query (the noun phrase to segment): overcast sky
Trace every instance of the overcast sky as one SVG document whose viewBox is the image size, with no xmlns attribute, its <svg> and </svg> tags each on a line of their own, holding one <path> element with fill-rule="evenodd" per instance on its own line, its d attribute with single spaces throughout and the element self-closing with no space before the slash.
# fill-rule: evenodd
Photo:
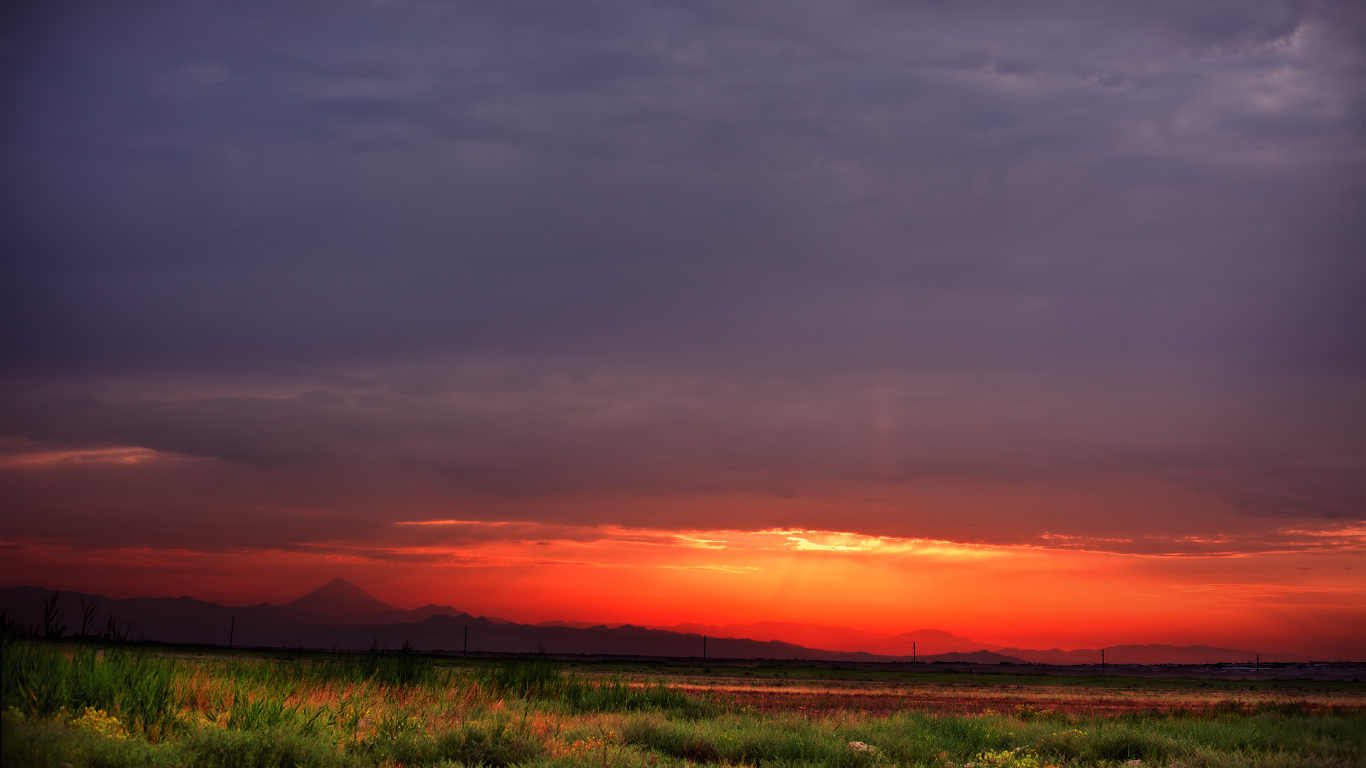
<svg viewBox="0 0 1366 768">
<path fill-rule="evenodd" d="M 200 550 L 295 548 L 380 535 L 396 521 L 454 518 L 668 529 L 800 527 L 867 534 L 1176 554 L 1322 548 L 1360 553 L 1366 505 L 1366 264 L 1366 12 L 1360 2 L 260 2 L 55 2 L 6 2 L 3 12 L 1 339 L 6 541 Z"/>
</svg>

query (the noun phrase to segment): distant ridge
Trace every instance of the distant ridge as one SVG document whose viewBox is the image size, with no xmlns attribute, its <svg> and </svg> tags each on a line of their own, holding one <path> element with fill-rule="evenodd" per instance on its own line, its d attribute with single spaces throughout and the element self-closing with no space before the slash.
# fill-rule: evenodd
<svg viewBox="0 0 1366 768">
<path fill-rule="evenodd" d="M 355 585 L 341 578 L 336 578 L 310 593 L 283 606 L 307 613 L 336 618 L 357 618 L 399 610 L 375 598 Z"/>
<path fill-rule="evenodd" d="M 1109 664 L 1146 664 L 1189 663 L 1188 659 L 1199 659 L 1204 663 L 1253 663 L 1258 654 L 1252 651 L 1196 645 L 1192 646 L 1175 646 L 1159 644 L 1107 646 L 1104 650 Z M 1079 649 L 1068 651 L 1058 649 L 1038 650 L 1003 648 L 998 653 L 1015 657 L 1030 663 L 1067 665 L 1100 663 L 1101 649 Z M 1292 654 L 1260 653 L 1261 661 L 1305 661 L 1309 658 Z"/>
<path fill-rule="evenodd" d="M 562 627 L 578 629 L 585 629 L 602 627 L 613 628 L 624 625 L 618 624 L 605 624 L 581 621 L 563 621 L 554 620 L 550 621 L 546 621 L 535 624 L 536 627 Z"/>
<path fill-rule="evenodd" d="M 774 640 L 831 651 L 861 651 L 885 655 L 911 655 L 914 651 L 923 656 L 944 653 L 967 653 L 999 650 L 1001 646 L 978 642 L 937 629 L 922 629 L 895 635 L 818 624 L 764 621 L 744 624 L 728 624 L 722 625 L 686 623 L 669 626 L 655 626 L 651 628 L 687 633 L 704 634 L 712 637 L 743 638 L 766 641 Z M 580 623 L 571 622 L 565 625 L 574 626 Z"/>
<path fill-rule="evenodd" d="M 705 644 L 707 658 L 750 659 L 782 659 L 837 662 L 910 662 L 911 655 L 887 651 L 909 638 L 917 638 L 917 662 L 1033 663 L 1096 666 L 1101 652 L 1094 649 L 1037 651 L 1008 648 L 943 651 L 940 642 L 977 643 L 939 630 L 920 630 L 893 636 L 884 644 L 857 650 L 821 649 L 789 642 L 713 635 L 714 625 L 695 625 L 707 632 L 684 632 L 626 624 L 581 626 L 588 622 L 555 621 L 534 626 L 492 617 L 475 617 L 449 606 L 430 605 L 404 611 L 388 605 L 340 578 L 287 605 L 260 604 L 233 608 L 188 597 L 115 599 L 79 592 L 60 592 L 59 619 L 75 634 L 81 622 L 81 603 L 98 603 L 92 627 L 103 628 L 112 618 L 130 638 L 176 643 L 226 645 L 230 638 L 239 646 L 366 650 L 374 644 L 394 648 L 411 641 L 416 649 L 497 653 L 615 654 L 660 657 L 701 657 Z M 1195 664 L 1252 662 L 1253 652 L 1204 646 L 1131 645 L 1106 647 L 1108 664 Z M 41 627 L 45 602 L 54 591 L 31 586 L 0 588 L 0 608 L 21 627 Z M 1296 654 L 1261 652 L 1261 663 L 1309 661 L 1308 657 Z"/>
</svg>

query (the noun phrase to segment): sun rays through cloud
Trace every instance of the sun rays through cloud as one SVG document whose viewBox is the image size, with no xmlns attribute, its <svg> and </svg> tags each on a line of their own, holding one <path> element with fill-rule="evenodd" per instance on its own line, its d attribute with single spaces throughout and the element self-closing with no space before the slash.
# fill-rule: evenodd
<svg viewBox="0 0 1366 768">
<path fill-rule="evenodd" d="M 1008 644 L 1194 643 L 1366 656 L 1366 230 L 1361 224 L 1366 147 L 1366 18 L 1360 2 L 1082 2 L 969 4 L 800 2 L 390 3 L 0 3 L 5 71 L 0 113 L 0 584 L 248 603 L 296 598 L 302 586 L 344 577 L 396 605 L 441 604 L 512 619 L 643 623 L 793 621 L 894 632 L 928 627 Z"/>
</svg>

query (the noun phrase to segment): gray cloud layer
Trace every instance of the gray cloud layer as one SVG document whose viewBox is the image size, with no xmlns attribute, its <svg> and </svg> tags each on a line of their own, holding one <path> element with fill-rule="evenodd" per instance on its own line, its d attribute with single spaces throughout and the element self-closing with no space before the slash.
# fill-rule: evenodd
<svg viewBox="0 0 1366 768">
<path fill-rule="evenodd" d="M 801 493 L 802 482 L 972 483 L 1122 477 L 1160 478 L 1244 516 L 1361 519 L 1366 328 L 1363 160 L 1366 19 L 1359 3 L 472 3 L 110 4 L 8 3 L 4 11 L 2 336 L 4 435 L 48 446 L 123 444 L 221 460 L 270 478 L 271 492 L 328 510 L 326 487 L 358 472 L 387 474 L 369 487 L 377 497 L 425 477 L 426 493 Z"/>
</svg>

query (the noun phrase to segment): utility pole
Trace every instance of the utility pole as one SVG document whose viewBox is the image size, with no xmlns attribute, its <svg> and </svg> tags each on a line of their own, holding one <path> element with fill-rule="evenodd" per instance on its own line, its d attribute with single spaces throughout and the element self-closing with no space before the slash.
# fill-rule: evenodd
<svg viewBox="0 0 1366 768">
<path fill-rule="evenodd" d="M 917 643 L 913 642 L 913 662 L 912 660 L 913 666 L 916 662 L 916 644 Z"/>
<path fill-rule="evenodd" d="M 230 625 L 230 637 L 228 647 L 232 648 L 233 644 L 233 640 L 235 632 L 235 613 L 232 617 Z"/>
<path fill-rule="evenodd" d="M 468 626 L 464 626 L 464 644 L 462 654 L 462 656 L 467 656 L 468 650 Z"/>
<path fill-rule="evenodd" d="M 1106 672 L 1105 651 L 1104 649 L 1101 649 L 1102 663 L 1102 676 L 1105 676 Z"/>
</svg>

